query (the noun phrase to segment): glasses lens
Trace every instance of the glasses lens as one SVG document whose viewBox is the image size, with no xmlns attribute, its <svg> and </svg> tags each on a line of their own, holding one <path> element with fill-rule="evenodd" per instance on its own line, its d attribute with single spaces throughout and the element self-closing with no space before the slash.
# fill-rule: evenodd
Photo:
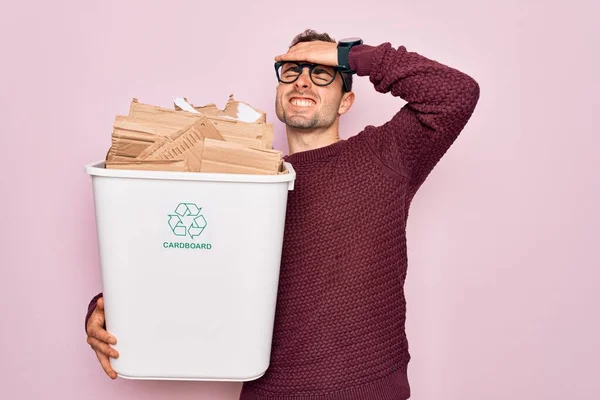
<svg viewBox="0 0 600 400">
<path fill-rule="evenodd" d="M 280 80 L 285 83 L 290 83 L 297 79 L 298 76 L 301 72 L 299 65 L 295 63 L 284 63 L 279 66 L 277 71 Z"/>
<path fill-rule="evenodd" d="M 302 72 L 303 68 L 312 65 L 310 64 L 304 64 L 300 65 L 299 63 L 291 62 L 286 62 L 278 66 L 277 73 L 280 81 L 284 83 L 291 83 L 295 81 Z M 319 86 L 325 86 L 331 84 L 335 78 L 336 72 L 335 68 L 330 66 L 314 65 L 311 72 L 311 79 L 313 83 Z"/>
<path fill-rule="evenodd" d="M 328 85 L 334 81 L 335 75 L 335 69 L 330 66 L 325 66 L 317 65 L 312 69 L 311 76 L 312 80 L 316 85 L 323 86 Z"/>
</svg>

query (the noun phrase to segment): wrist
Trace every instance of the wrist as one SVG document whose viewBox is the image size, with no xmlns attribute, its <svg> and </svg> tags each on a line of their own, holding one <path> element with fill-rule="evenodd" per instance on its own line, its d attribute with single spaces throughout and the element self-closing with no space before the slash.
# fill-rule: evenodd
<svg viewBox="0 0 600 400">
<path fill-rule="evenodd" d="M 358 38 L 347 38 L 339 41 L 337 45 L 338 63 L 338 67 L 346 72 L 350 72 L 352 73 L 356 72 L 351 67 L 349 59 L 350 50 L 355 46 L 359 45 L 363 43 L 362 39 Z"/>
</svg>

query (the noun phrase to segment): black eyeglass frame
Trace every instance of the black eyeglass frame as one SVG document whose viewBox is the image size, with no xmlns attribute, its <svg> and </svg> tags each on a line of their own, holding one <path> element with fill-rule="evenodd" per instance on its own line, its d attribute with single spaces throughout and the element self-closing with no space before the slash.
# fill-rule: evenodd
<svg viewBox="0 0 600 400">
<path fill-rule="evenodd" d="M 312 70 L 317 67 L 323 65 L 311 63 L 303 63 L 295 61 L 279 61 L 275 62 L 274 66 L 277 78 L 279 82 L 287 84 L 291 84 L 295 82 L 301 75 L 304 68 L 309 67 L 309 76 L 311 80 L 315 85 L 323 87 L 332 84 L 335 80 L 336 74 L 339 73 L 342 79 L 343 87 L 344 92 L 350 92 L 352 88 L 352 84 L 347 78 L 344 74 L 350 74 L 353 72 L 344 68 L 328 66 L 334 69 L 334 75 L 330 83 L 324 84 L 320 84 L 314 81 L 312 77 Z M 289 82 L 283 81 L 279 74 L 279 68 L 284 64 L 294 64 L 298 66 L 301 71 L 295 79 Z"/>
</svg>

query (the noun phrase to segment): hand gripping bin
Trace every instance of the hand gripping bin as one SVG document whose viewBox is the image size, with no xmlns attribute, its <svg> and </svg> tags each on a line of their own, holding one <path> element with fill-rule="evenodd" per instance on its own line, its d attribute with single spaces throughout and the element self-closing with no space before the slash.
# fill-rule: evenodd
<svg viewBox="0 0 600 400">
<path fill-rule="evenodd" d="M 85 166 L 92 179 L 107 330 L 117 336 L 119 359 L 111 359 L 111 365 L 121 377 L 134 379 L 236 381 L 254 380 L 263 375 L 269 365 L 288 192 L 293 189 L 296 174 L 289 163 L 285 164 L 289 174 L 273 175 L 257 175 L 105 169 L 102 162 Z"/>
</svg>

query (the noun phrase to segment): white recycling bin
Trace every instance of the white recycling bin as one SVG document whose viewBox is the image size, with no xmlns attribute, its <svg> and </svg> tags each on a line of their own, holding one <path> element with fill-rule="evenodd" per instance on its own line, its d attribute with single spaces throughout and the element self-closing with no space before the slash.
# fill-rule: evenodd
<svg viewBox="0 0 600 400">
<path fill-rule="evenodd" d="M 86 165 L 86 171 L 92 178 L 107 329 L 118 339 L 119 359 L 111 359 L 111 365 L 120 377 L 133 379 L 235 381 L 247 381 L 256 379 L 264 374 L 269 365 L 288 191 L 292 190 L 296 176 L 292 166 L 286 162 L 287 175 L 253 175 L 105 169 L 103 162 Z"/>
</svg>

